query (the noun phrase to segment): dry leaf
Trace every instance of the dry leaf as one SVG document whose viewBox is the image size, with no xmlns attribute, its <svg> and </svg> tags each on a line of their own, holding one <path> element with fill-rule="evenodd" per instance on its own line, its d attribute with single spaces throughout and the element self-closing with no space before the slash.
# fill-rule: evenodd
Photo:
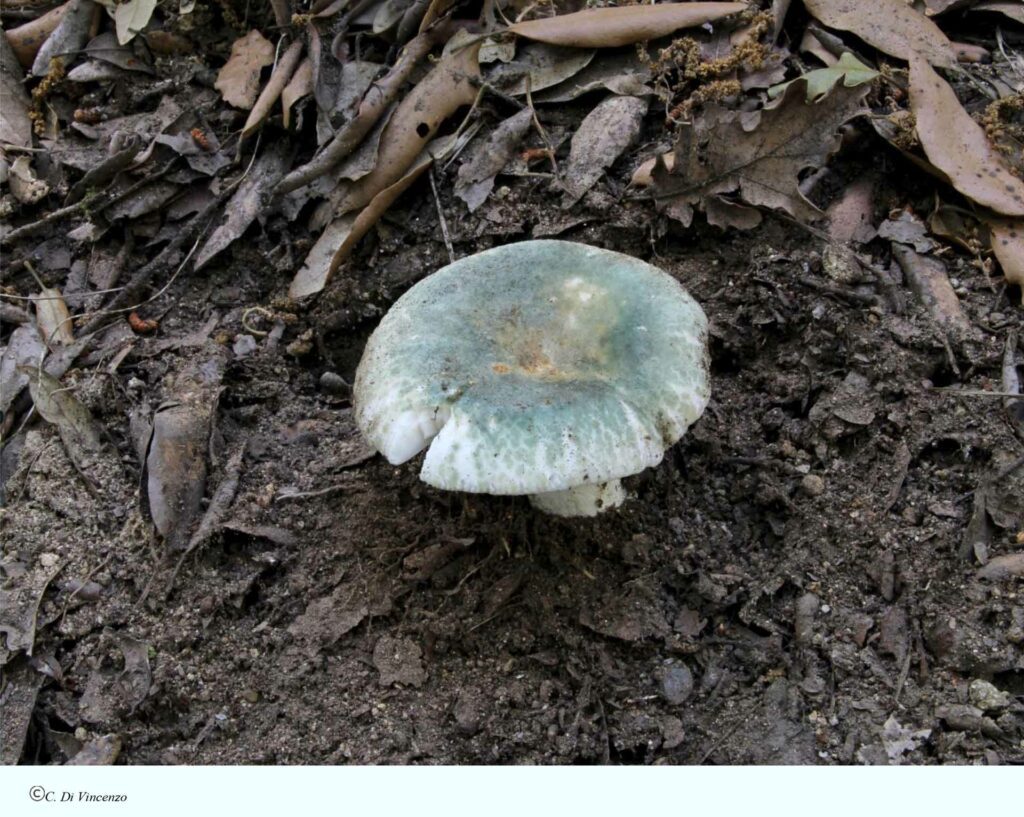
<svg viewBox="0 0 1024 817">
<path fill-rule="evenodd" d="M 465 202 L 470 212 L 475 211 L 486 199 L 493 187 L 496 177 L 513 157 L 520 143 L 532 124 L 533 112 L 529 107 L 524 109 L 500 123 L 486 141 L 480 142 L 474 155 L 460 166 L 454 189 L 454 194 Z"/>
<path fill-rule="evenodd" d="M 212 233 L 197 255 L 194 268 L 198 270 L 202 268 L 220 252 L 241 236 L 262 212 L 266 211 L 270 198 L 270 192 L 281 178 L 287 166 L 289 153 L 288 142 L 279 141 L 262 154 L 243 180 L 225 208 L 226 218 Z"/>
<path fill-rule="evenodd" d="M 479 79 L 478 42 L 444 57 L 402 100 L 382 133 L 376 169 L 351 184 L 345 183 L 339 186 L 331 196 L 335 214 L 339 216 L 366 206 L 380 193 L 402 179 L 444 121 L 461 107 L 471 104 L 479 91 L 472 80 Z"/>
<path fill-rule="evenodd" d="M 44 288 L 34 302 L 39 330 L 48 346 L 52 344 L 67 346 L 71 345 L 74 341 L 72 318 L 60 290 L 53 288 Z"/>
<path fill-rule="evenodd" d="M 565 167 L 562 183 L 567 193 L 562 202 L 563 208 L 570 206 L 585 194 L 624 151 L 634 143 L 639 134 L 643 118 L 648 106 L 647 100 L 637 97 L 612 95 L 603 100 L 584 118 L 572 139 L 569 159 Z"/>
<path fill-rule="evenodd" d="M 283 115 L 283 124 L 286 129 L 291 126 L 291 111 L 295 103 L 312 92 L 313 78 L 312 63 L 308 57 L 302 61 L 281 93 L 281 100 Z"/>
<path fill-rule="evenodd" d="M 522 37 L 551 44 L 583 48 L 616 47 L 664 37 L 679 29 L 698 26 L 748 9 L 746 3 L 686 2 L 599 8 L 517 23 L 509 26 L 508 30 Z"/>
<path fill-rule="evenodd" d="M 31 74 L 36 77 L 46 76 L 51 69 L 51 61 L 55 60 L 62 64 L 74 59 L 88 40 L 91 23 L 96 6 L 93 0 L 73 0 L 65 13 L 60 18 L 55 28 L 39 48 L 32 65 Z"/>
<path fill-rule="evenodd" d="M 761 110 L 759 119 L 750 120 L 748 115 L 710 105 L 697 120 L 680 126 L 675 147 L 675 166 L 672 175 L 655 167 L 656 193 L 669 215 L 687 224 L 692 214 L 692 207 L 707 196 L 736 192 L 746 204 L 783 209 L 799 219 L 810 220 L 823 214 L 804 197 L 799 188 L 799 175 L 804 168 L 821 166 L 838 146 L 840 126 L 861 111 L 861 103 L 867 91 L 867 87 L 849 88 L 837 85 L 828 96 L 816 104 L 807 103 L 803 78 L 790 85 L 776 103 Z"/>
<path fill-rule="evenodd" d="M 507 94 L 516 96 L 525 94 L 528 87 L 532 93 L 554 86 L 579 73 L 591 62 L 596 52 L 591 50 L 550 45 L 545 43 L 529 43 L 519 49 L 515 59 L 506 63 L 497 63 L 487 73 L 487 81 Z"/>
<path fill-rule="evenodd" d="M 230 57 L 218 74 L 214 87 L 221 92 L 225 102 L 242 109 L 248 110 L 252 108 L 256 100 L 259 89 L 260 71 L 265 67 L 272 64 L 274 60 L 274 46 L 258 31 L 254 29 L 233 43 Z"/>
<path fill-rule="evenodd" d="M 35 325 L 25 324 L 15 329 L 9 337 L 0 360 L 0 413 L 6 414 L 14 400 L 28 383 L 29 377 L 25 370 L 39 367 L 47 353 L 47 349 L 39 330 Z"/>
<path fill-rule="evenodd" d="M 651 71 L 648 64 L 640 60 L 636 53 L 606 54 L 600 59 L 591 63 L 577 74 L 554 87 L 533 96 L 535 102 L 549 103 L 564 102 L 576 99 L 586 93 L 604 89 L 620 95 L 641 96 L 653 94 L 653 90 L 645 84 L 651 80 Z"/>
<path fill-rule="evenodd" d="M 102 430 L 87 407 L 78 400 L 70 389 L 62 385 L 58 380 L 37 367 L 24 367 L 29 379 L 29 389 L 35 408 L 45 421 L 56 426 L 69 458 L 83 475 L 88 475 L 96 465 L 96 456 L 102 452 Z"/>
<path fill-rule="evenodd" d="M 289 289 L 289 297 L 297 299 L 322 291 L 331 276 L 348 256 L 357 243 L 374 225 L 398 197 L 425 171 L 434 163 L 434 154 L 441 155 L 449 139 L 441 139 L 438 146 L 431 146 L 419 156 L 402 177 L 376 194 L 358 214 L 348 213 L 334 220 L 328 225 L 306 257 L 303 266 L 294 277 Z"/>
<path fill-rule="evenodd" d="M 36 177 L 30 165 L 30 159 L 26 156 L 20 156 L 11 163 L 9 170 L 8 182 L 11 193 L 18 201 L 24 204 L 35 204 L 49 193 L 50 187 L 46 182 Z"/>
<path fill-rule="evenodd" d="M 30 68 L 41 46 L 56 28 L 64 14 L 71 7 L 73 0 L 68 0 L 64 4 L 20 26 L 5 32 L 7 40 L 23 68 Z"/>
<path fill-rule="evenodd" d="M 302 56 L 304 45 L 301 40 L 295 40 L 284 53 L 272 72 L 271 76 L 252 109 L 241 132 L 241 139 L 245 139 L 258 129 L 271 110 L 292 76 Z"/>
<path fill-rule="evenodd" d="M 1024 182 L 1012 174 L 987 138 L 983 130 L 961 106 L 952 88 L 931 68 L 926 60 L 916 56 L 911 59 L 909 81 L 910 107 L 916 118 L 916 131 L 929 161 L 945 175 L 959 192 L 976 202 L 1004 215 L 1024 216 Z"/>
<path fill-rule="evenodd" d="M 956 61 L 950 41 L 935 23 L 900 0 L 873 0 L 867 3 L 860 0 L 803 0 L 810 13 L 827 26 L 852 33 L 886 54 L 907 60 L 915 53 L 919 53 L 932 64 L 947 67 L 955 65 Z"/>
<path fill-rule="evenodd" d="M 24 76 L 19 62 L 6 37 L 0 37 L 0 145 L 28 148 L 32 146 L 32 125 L 29 116 L 30 100 L 23 86 Z"/>
<path fill-rule="evenodd" d="M 131 41 L 137 33 L 141 32 L 149 23 L 157 4 L 157 0 L 129 0 L 115 5 L 111 0 L 107 0 L 104 4 L 108 9 L 112 9 L 118 42 L 123 45 Z"/>
<path fill-rule="evenodd" d="M 971 11 L 984 11 L 1000 13 L 1024 25 L 1024 3 L 1019 2 L 1011 2 L 1007 0 L 987 0 L 972 7 Z"/>
<path fill-rule="evenodd" d="M 993 251 L 1002 268 L 1004 276 L 1009 283 L 1019 285 L 1022 289 L 1021 305 L 1024 305 L 1024 221 L 1016 221 L 1001 219 L 992 219 L 988 221 L 990 232 L 990 242 Z"/>
</svg>

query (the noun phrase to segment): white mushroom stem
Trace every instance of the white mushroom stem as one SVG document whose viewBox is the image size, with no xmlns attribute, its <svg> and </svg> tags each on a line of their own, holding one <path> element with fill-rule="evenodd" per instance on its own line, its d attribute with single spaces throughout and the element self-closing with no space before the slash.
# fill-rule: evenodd
<svg viewBox="0 0 1024 817">
<path fill-rule="evenodd" d="M 622 504 L 627 496 L 620 480 L 615 479 L 601 484 L 589 483 L 561 491 L 547 492 L 530 495 L 529 499 L 532 505 L 542 511 L 555 515 L 568 517 L 579 516 L 594 516 L 604 511 Z"/>
</svg>

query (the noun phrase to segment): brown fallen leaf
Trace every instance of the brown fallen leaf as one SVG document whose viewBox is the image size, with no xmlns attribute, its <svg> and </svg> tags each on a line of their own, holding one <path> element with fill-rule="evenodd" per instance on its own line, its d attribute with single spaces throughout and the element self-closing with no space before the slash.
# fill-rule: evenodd
<svg viewBox="0 0 1024 817">
<path fill-rule="evenodd" d="M 302 267 L 296 274 L 289 288 L 289 298 L 299 299 L 322 291 L 331 276 L 348 256 L 357 243 L 374 225 L 398 197 L 425 171 L 434 163 L 434 156 L 429 146 L 399 180 L 377 193 L 358 214 L 349 212 L 333 220 L 324 230 L 308 254 Z M 448 140 L 438 140 L 439 143 L 448 144 Z M 439 155 L 443 150 L 434 151 Z"/>
<path fill-rule="evenodd" d="M 561 180 L 566 193 L 562 202 L 563 208 L 571 206 L 583 196 L 626 149 L 630 147 L 638 137 L 643 118 L 648 108 L 648 101 L 639 97 L 610 95 L 598 104 L 583 120 L 572 138 L 569 158 Z"/>
<path fill-rule="evenodd" d="M 32 63 L 31 74 L 36 77 L 45 77 L 51 71 L 51 61 L 56 61 L 63 65 L 77 57 L 79 51 L 88 41 L 91 24 L 96 6 L 93 0 L 72 0 L 67 10 L 60 18 L 52 33 L 47 37 L 38 50 Z"/>
<path fill-rule="evenodd" d="M 949 279 L 945 263 L 935 256 L 921 255 L 908 246 L 893 241 L 891 245 L 893 254 L 905 274 L 909 287 L 918 301 L 928 312 L 937 325 L 949 331 L 957 338 L 968 338 L 974 330 L 962 307 Z"/>
<path fill-rule="evenodd" d="M 155 413 L 143 471 L 141 499 L 145 510 L 171 551 L 180 551 L 187 547 L 193 527 L 199 518 L 207 475 L 206 455 L 224 368 L 224 350 L 210 342 L 208 355 L 198 357 L 170 377 L 166 393 L 174 399 Z"/>
<path fill-rule="evenodd" d="M 602 48 L 623 46 L 667 36 L 678 29 L 699 26 L 745 10 L 749 7 L 744 3 L 702 2 L 686 2 L 599 8 L 534 20 L 517 22 L 506 29 L 522 37 L 551 44 L 587 48 Z"/>
<path fill-rule="evenodd" d="M 694 207 L 706 197 L 724 194 L 737 194 L 744 204 L 781 209 L 800 219 L 810 220 L 822 217 L 822 212 L 803 196 L 799 186 L 799 175 L 804 168 L 821 166 L 840 144 L 839 126 L 860 113 L 867 87 L 836 86 L 820 103 L 806 102 L 806 81 L 800 78 L 786 88 L 776 104 L 764 108 L 757 117 L 711 105 L 692 123 L 684 123 L 679 130 L 675 147 L 675 165 L 671 174 L 660 165 L 654 169 L 655 195 L 668 214 L 688 225 Z M 726 212 L 719 206 L 715 213 L 722 217 Z M 747 213 L 740 221 L 749 222 Z"/>
<path fill-rule="evenodd" d="M 996 13 L 1000 13 L 1024 25 L 1024 5 L 1018 0 L 987 0 L 973 6 L 970 11 L 984 11 Z"/>
<path fill-rule="evenodd" d="M 532 124 L 533 113 L 530 108 L 525 108 L 497 125 L 488 139 L 479 143 L 475 153 L 460 166 L 454 189 L 455 195 L 466 203 L 470 213 L 475 211 L 487 198 L 494 185 L 496 177 L 513 157 L 520 143 Z"/>
<path fill-rule="evenodd" d="M 242 235 L 266 208 L 270 198 L 270 192 L 283 175 L 288 163 L 290 151 L 287 141 L 279 141 L 263 152 L 239 186 L 225 208 L 226 216 L 223 223 L 218 225 L 197 254 L 194 269 L 199 271 L 219 253 Z"/>
<path fill-rule="evenodd" d="M 32 146 L 32 124 L 29 117 L 30 99 L 23 85 L 24 79 L 22 68 L 6 37 L 0 37 L 0 144 L 28 148 Z"/>
<path fill-rule="evenodd" d="M 73 0 L 68 0 L 64 4 L 20 26 L 5 32 L 6 38 L 22 67 L 30 68 L 41 46 L 56 28 L 64 14 L 72 4 Z"/>
<path fill-rule="evenodd" d="M 869 3 L 853 0 L 803 0 L 808 12 L 827 26 L 852 33 L 884 53 L 906 60 L 917 52 L 935 66 L 951 67 L 957 63 L 949 40 L 936 24 L 900 0 L 873 0 Z"/>
<path fill-rule="evenodd" d="M 366 206 L 379 194 L 402 179 L 445 120 L 461 107 L 471 105 L 479 92 L 474 82 L 480 76 L 477 55 L 480 46 L 478 42 L 445 55 L 435 66 L 402 100 L 382 133 L 376 168 L 355 182 L 341 184 L 330 196 L 335 215 L 340 216 Z"/>
<path fill-rule="evenodd" d="M 363 97 L 355 114 L 338 132 L 332 140 L 311 161 L 288 174 L 278 186 L 277 193 L 283 195 L 310 183 L 321 176 L 352 153 L 359 145 L 397 98 L 402 87 L 421 60 L 425 58 L 437 40 L 439 34 L 434 30 L 421 33 L 411 40 L 400 53 L 395 63 L 385 76 L 375 82 Z"/>
<path fill-rule="evenodd" d="M 233 43 L 230 57 L 218 74 L 214 87 L 221 92 L 224 101 L 235 107 L 247 110 L 252 108 L 256 100 L 259 89 L 260 72 L 265 67 L 272 64 L 274 60 L 274 46 L 258 31 L 254 29 Z"/>
<path fill-rule="evenodd" d="M 286 129 L 291 126 L 291 111 L 295 103 L 312 92 L 313 73 L 311 61 L 307 58 L 302 61 L 281 93 L 281 100 L 283 116 L 283 124 Z"/>
<path fill-rule="evenodd" d="M 38 368 L 25 367 L 24 371 L 29 376 L 28 386 L 35 408 L 45 421 L 56 426 L 69 458 L 85 479 L 103 455 L 102 429 L 89 410 L 74 394 L 57 379 Z"/>
<path fill-rule="evenodd" d="M 303 54 L 304 44 L 301 39 L 296 39 L 288 48 L 278 62 L 266 85 L 252 108 L 241 133 L 241 139 L 245 139 L 258 129 L 268 115 L 292 77 Z"/>
<path fill-rule="evenodd" d="M 1024 182 L 1011 173 L 980 127 L 960 104 L 953 89 L 938 76 L 925 59 L 914 55 L 910 61 L 909 88 L 910 107 L 916 118 L 916 131 L 928 160 L 945 175 L 959 192 L 976 202 L 1004 215 L 1024 216 Z"/>
<path fill-rule="evenodd" d="M 54 344 L 66 346 L 74 343 L 74 337 L 72 329 L 72 320 L 68 308 L 60 291 L 55 288 L 44 288 L 34 300 L 38 326 L 43 338 L 48 346 Z"/>
<path fill-rule="evenodd" d="M 1021 302 L 1024 306 L 1024 220 L 989 219 L 988 223 L 990 234 L 990 241 L 993 252 L 1002 267 L 1004 276 L 1009 283 L 1018 285 L 1022 290 Z"/>
</svg>

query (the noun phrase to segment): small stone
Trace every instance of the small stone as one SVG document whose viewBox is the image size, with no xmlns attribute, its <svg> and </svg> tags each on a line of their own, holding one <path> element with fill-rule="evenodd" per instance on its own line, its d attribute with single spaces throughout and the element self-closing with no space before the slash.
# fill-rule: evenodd
<svg viewBox="0 0 1024 817">
<path fill-rule="evenodd" d="M 681 720 L 671 716 L 662 718 L 660 722 L 663 738 L 662 746 L 666 749 L 671 749 L 675 748 L 681 744 L 685 738 L 685 734 Z"/>
<path fill-rule="evenodd" d="M 251 704 L 256 704 L 259 700 L 259 694 L 256 690 L 250 689 L 246 689 L 241 693 L 241 697 L 247 702 Z"/>
<path fill-rule="evenodd" d="M 332 371 L 326 371 L 319 377 L 319 386 L 322 391 L 337 397 L 349 397 L 351 394 L 351 386 L 339 375 Z"/>
<path fill-rule="evenodd" d="M 453 714 L 459 731 L 466 736 L 471 736 L 477 733 L 480 727 L 480 713 L 475 701 L 469 696 L 464 693 L 458 697 L 454 707 Z"/>
<path fill-rule="evenodd" d="M 239 334 L 236 338 L 233 347 L 233 351 L 236 357 L 240 359 L 247 357 L 257 350 L 257 342 L 253 336 L 248 334 Z"/>
<path fill-rule="evenodd" d="M 57 564 L 59 558 L 56 554 L 50 553 L 44 553 L 40 555 L 39 560 L 41 565 L 46 568 L 50 568 Z"/>
<path fill-rule="evenodd" d="M 1005 692 L 999 689 L 989 682 L 980 679 L 976 679 L 970 683 L 969 692 L 969 698 L 973 705 L 984 711 L 1003 709 L 1010 705 L 1010 696 Z"/>
<path fill-rule="evenodd" d="M 813 474 L 807 474 L 801 481 L 801 486 L 803 490 L 808 496 L 815 497 L 820 496 L 825 490 L 825 482 L 819 475 Z"/>
<path fill-rule="evenodd" d="M 682 705 L 691 695 L 694 688 L 694 680 L 691 672 L 687 666 L 679 664 L 667 667 L 664 671 L 662 679 L 662 694 L 666 701 L 673 705 Z"/>
</svg>

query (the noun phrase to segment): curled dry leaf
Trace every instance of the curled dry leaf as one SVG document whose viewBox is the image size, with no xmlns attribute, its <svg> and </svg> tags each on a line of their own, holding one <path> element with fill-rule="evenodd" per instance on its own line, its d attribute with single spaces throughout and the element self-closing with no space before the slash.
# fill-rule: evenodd
<svg viewBox="0 0 1024 817">
<path fill-rule="evenodd" d="M 39 330 L 47 345 L 55 344 L 66 346 L 74 343 L 74 337 L 72 329 L 72 320 L 67 306 L 60 290 L 53 288 L 44 288 L 34 302 Z"/>
<path fill-rule="evenodd" d="M 860 112 L 867 87 L 848 88 L 839 85 L 819 103 L 807 103 L 803 78 L 790 85 L 776 103 L 764 108 L 756 119 L 711 105 L 692 123 L 683 123 L 676 138 L 674 171 L 670 174 L 655 167 L 656 194 L 669 215 L 687 224 L 692 217 L 692 207 L 706 196 L 738 192 L 743 203 L 781 209 L 800 219 L 809 220 L 821 217 L 821 212 L 802 195 L 799 185 L 799 175 L 804 168 L 822 166 L 839 144 L 838 128 Z"/>
<path fill-rule="evenodd" d="M 155 413 L 143 474 L 143 496 L 149 516 L 171 550 L 183 550 L 188 544 L 193 526 L 199 518 L 207 475 L 206 455 L 224 367 L 223 350 L 218 347 L 210 350 L 210 356 L 198 358 L 173 375 L 167 392 L 174 395 L 175 401 L 165 405 Z"/>
<path fill-rule="evenodd" d="M 978 3 L 971 8 L 971 11 L 984 11 L 996 13 L 1000 13 L 1019 23 L 1024 24 L 1024 4 L 1017 0 L 985 0 L 985 2 Z"/>
<path fill-rule="evenodd" d="M 22 83 L 24 79 L 22 68 L 6 37 L 0 36 L 0 145 L 8 145 L 25 148 L 32 147 L 32 125 L 29 116 L 30 101 Z"/>
<path fill-rule="evenodd" d="M 7 40 L 21 65 L 25 68 L 31 68 L 36 55 L 43 44 L 55 29 L 66 12 L 71 6 L 74 0 L 68 0 L 64 4 L 20 26 L 5 32 Z"/>
<path fill-rule="evenodd" d="M 531 109 L 525 108 L 516 114 L 500 123 L 486 141 L 481 142 L 476 152 L 460 166 L 454 189 L 455 195 L 465 202 L 470 212 L 475 211 L 486 199 L 493 187 L 496 177 L 513 157 L 521 141 L 531 126 L 533 114 Z"/>
<path fill-rule="evenodd" d="M 449 143 L 449 139 L 440 139 L 421 153 L 402 177 L 376 194 L 358 214 L 349 212 L 333 220 L 325 229 L 306 257 L 303 266 L 296 274 L 289 288 L 289 297 L 297 299 L 323 291 L 330 277 L 350 254 L 358 242 L 374 225 L 399 196 L 425 171 L 433 164 L 435 156 L 444 153 Z"/>
<path fill-rule="evenodd" d="M 11 333 L 0 359 L 0 412 L 5 414 L 17 396 L 28 383 L 28 370 L 39 367 L 47 352 L 46 346 L 39 330 L 35 325 L 26 324 L 18 327 Z"/>
<path fill-rule="evenodd" d="M 55 28 L 38 50 L 32 63 L 31 74 L 37 77 L 46 76 L 51 68 L 51 59 L 64 64 L 74 59 L 88 40 L 91 23 L 96 6 L 93 0 L 72 0 L 71 5 L 59 20 Z"/>
<path fill-rule="evenodd" d="M 369 173 L 352 184 L 343 183 L 331 196 L 335 214 L 339 216 L 365 207 L 380 193 L 403 178 L 444 121 L 461 107 L 471 104 L 479 91 L 473 81 L 479 79 L 478 42 L 446 55 L 402 100 L 382 133 L 378 154 L 377 166 Z"/>
<path fill-rule="evenodd" d="M 252 109 L 241 133 L 241 138 L 245 139 L 258 129 L 271 110 L 295 71 L 303 52 L 304 46 L 302 40 L 296 40 L 288 48 L 277 64 L 271 76 Z"/>
<path fill-rule="evenodd" d="M 259 89 L 260 72 L 265 67 L 272 64 L 274 60 L 274 46 L 258 31 L 254 29 L 233 43 L 230 57 L 220 71 L 214 86 L 220 92 L 227 103 L 236 107 L 247 110 L 252 108 L 256 100 Z"/>
<path fill-rule="evenodd" d="M 803 0 L 809 12 L 826 26 L 852 33 L 884 53 L 906 60 L 917 52 L 932 64 L 947 67 L 955 65 L 956 61 L 950 41 L 936 24 L 901 0 L 877 0 L 867 3 L 857 0 Z"/>
<path fill-rule="evenodd" d="M 45 181 L 36 177 L 30 165 L 30 159 L 26 156 L 19 156 L 10 165 L 8 181 L 11 193 L 20 203 L 32 205 L 39 201 L 49 193 L 50 187 Z"/>
<path fill-rule="evenodd" d="M 613 95 L 606 98 L 587 115 L 572 138 L 569 158 L 564 170 L 562 182 L 566 192 L 561 206 L 567 207 L 579 200 L 626 149 L 630 147 L 638 137 L 643 118 L 648 106 L 647 100 L 638 97 Z"/>
<path fill-rule="evenodd" d="M 620 95 L 641 96 L 653 94 L 653 90 L 645 84 L 652 78 L 650 67 L 634 53 L 608 54 L 591 63 L 574 76 L 551 88 L 533 96 L 534 102 L 551 103 L 564 102 L 576 99 L 586 93 L 604 89 Z"/>
<path fill-rule="evenodd" d="M 990 234 L 990 241 L 993 252 L 1002 267 L 1004 276 L 1008 282 L 1022 288 L 1021 302 L 1024 306 L 1024 220 L 990 219 L 988 223 Z"/>
<path fill-rule="evenodd" d="M 285 128 L 291 127 L 291 111 L 295 103 L 311 93 L 313 85 L 313 76 L 312 63 L 308 57 L 302 61 L 281 93 L 281 100 L 283 116 L 283 124 Z"/>
<path fill-rule="evenodd" d="M 1009 170 L 986 136 L 984 131 L 961 106 L 954 91 L 931 67 L 924 58 L 913 56 L 910 65 L 909 88 L 910 106 L 916 118 L 916 131 L 928 160 L 945 175 L 959 192 L 976 202 L 1004 215 L 1024 217 L 1024 183 Z"/>
<path fill-rule="evenodd" d="M 744 3 L 702 2 L 687 2 L 600 8 L 516 23 L 507 29 L 521 37 L 551 44 L 584 48 L 616 47 L 664 37 L 679 29 L 702 25 L 745 10 L 749 7 Z"/>
</svg>

